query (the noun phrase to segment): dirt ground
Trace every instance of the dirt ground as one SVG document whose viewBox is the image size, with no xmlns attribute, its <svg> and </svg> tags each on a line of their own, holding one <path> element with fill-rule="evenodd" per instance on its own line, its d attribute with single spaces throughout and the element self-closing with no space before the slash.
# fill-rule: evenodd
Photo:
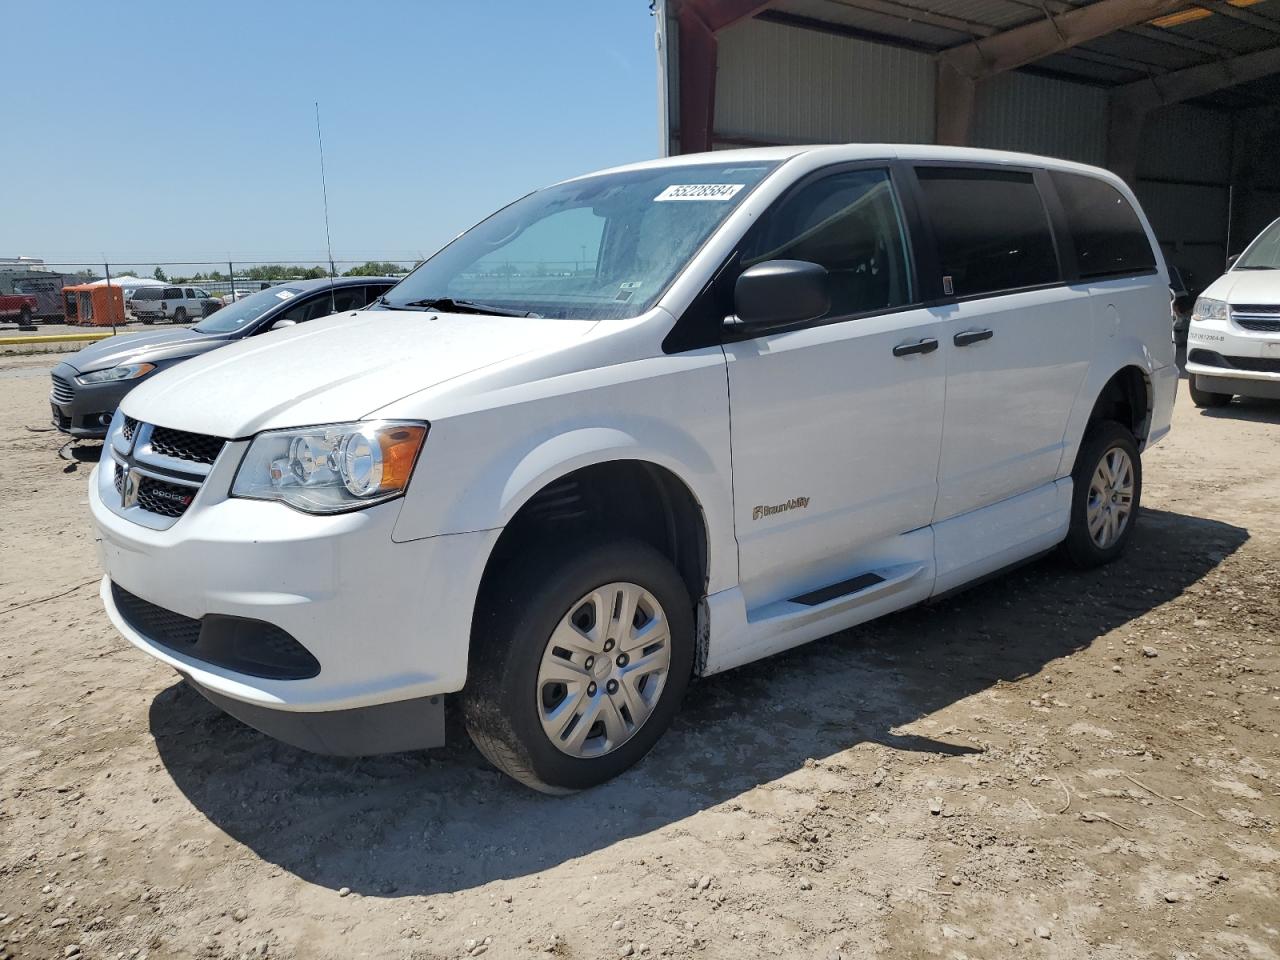
<svg viewBox="0 0 1280 960">
<path fill-rule="evenodd" d="M 458 730 L 444 751 L 358 760 L 320 758 L 281 745 L 221 714 L 114 633 L 100 609 L 85 493 L 90 464 L 58 459 L 61 440 L 47 426 L 47 356 L 0 362 L 0 957 L 409 958 L 509 957 L 898 958 L 1279 958 L 1280 945 L 1280 404 L 1255 402 L 1204 413 L 1180 393 L 1172 436 L 1148 454 L 1141 526 L 1125 559 L 1083 576 L 1047 559 L 935 606 L 917 609 L 695 685 L 675 726 L 644 763 L 609 786 L 560 800 L 536 795 L 491 771 Z"/>
</svg>

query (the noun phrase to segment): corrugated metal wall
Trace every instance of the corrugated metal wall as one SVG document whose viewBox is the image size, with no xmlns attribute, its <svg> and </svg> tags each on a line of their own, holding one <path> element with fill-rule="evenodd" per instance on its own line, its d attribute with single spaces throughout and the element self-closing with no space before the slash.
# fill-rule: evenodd
<svg viewBox="0 0 1280 960">
<path fill-rule="evenodd" d="M 934 142 L 936 64 L 929 55 L 854 37 L 761 20 L 748 20 L 720 32 L 716 88 L 715 147 L 754 143 L 861 142 Z M 1251 182 L 1248 217 L 1237 209 L 1233 232 L 1248 218 L 1254 233 L 1280 197 L 1280 175 L 1260 170 L 1255 176 L 1233 169 L 1233 144 L 1245 118 L 1197 107 L 1178 104 L 1152 113 L 1145 133 L 1136 188 L 1169 258 L 1205 285 L 1218 275 L 1225 259 L 1230 204 L 1228 186 L 1234 179 Z M 1107 94 L 1104 89 L 1013 71 L 984 82 L 979 88 L 973 132 L 974 145 L 1049 155 L 1099 165 L 1106 163 Z M 1280 114 L 1267 117 L 1266 145 L 1234 154 L 1273 157 L 1280 142 Z M 1256 200 L 1269 208 L 1264 213 L 1252 210 Z M 1233 251 L 1245 241 L 1232 235 Z"/>
<path fill-rule="evenodd" d="M 1039 76 L 1016 72 L 999 75 L 979 86 L 972 135 L 974 145 L 1060 157 L 1099 166 L 1105 162 L 1107 94 L 1103 90 Z"/>
<path fill-rule="evenodd" d="M 715 126 L 717 138 L 773 142 L 929 142 L 934 130 L 934 66 L 930 56 L 898 48 L 750 19 L 724 30 L 719 36 Z"/>
<path fill-rule="evenodd" d="M 1230 114 L 1180 103 L 1153 111 L 1146 122 L 1135 190 L 1155 230 L 1167 260 L 1190 274 L 1194 286 L 1205 286 L 1222 272 L 1226 258 L 1232 165 L 1234 120 Z"/>
</svg>

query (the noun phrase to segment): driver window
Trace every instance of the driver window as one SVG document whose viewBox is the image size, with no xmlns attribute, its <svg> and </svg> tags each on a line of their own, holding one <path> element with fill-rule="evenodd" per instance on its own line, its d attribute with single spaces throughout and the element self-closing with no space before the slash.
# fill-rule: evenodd
<svg viewBox="0 0 1280 960">
<path fill-rule="evenodd" d="M 913 302 L 910 268 L 901 216 L 889 175 L 886 170 L 857 170 L 826 177 L 804 185 L 774 207 L 743 255 L 742 269 L 766 260 L 785 259 L 809 261 L 824 266 L 830 274 L 831 308 L 823 319 L 851 316 L 890 309 Z"/>
</svg>

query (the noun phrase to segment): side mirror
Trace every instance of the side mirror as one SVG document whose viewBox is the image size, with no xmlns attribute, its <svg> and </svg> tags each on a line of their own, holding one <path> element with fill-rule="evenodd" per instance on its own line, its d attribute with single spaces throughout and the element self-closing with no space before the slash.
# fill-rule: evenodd
<svg viewBox="0 0 1280 960">
<path fill-rule="evenodd" d="M 1240 254 L 1236 254 L 1230 255 L 1227 258 L 1226 263 L 1227 269 L 1231 269 L 1239 258 Z"/>
<path fill-rule="evenodd" d="M 275 330 L 282 329 L 296 325 L 298 321 L 288 318 L 282 318 L 273 323 L 270 329 Z"/>
<path fill-rule="evenodd" d="M 751 266 L 738 277 L 734 290 L 735 316 L 725 321 L 730 328 L 740 330 L 750 327 L 776 327 L 822 317 L 830 308 L 829 272 L 819 264 L 796 260 L 771 260 Z"/>
</svg>

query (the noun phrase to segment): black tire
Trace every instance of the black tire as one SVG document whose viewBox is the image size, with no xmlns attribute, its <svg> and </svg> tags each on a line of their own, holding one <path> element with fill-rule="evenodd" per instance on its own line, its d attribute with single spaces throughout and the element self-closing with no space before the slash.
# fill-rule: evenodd
<svg viewBox="0 0 1280 960">
<path fill-rule="evenodd" d="M 19 312 L 19 327 L 28 328 L 34 326 L 32 312 L 29 307 L 23 306 Z"/>
<path fill-rule="evenodd" d="M 596 786 L 622 773 L 645 756 L 673 720 L 687 688 L 694 660 L 695 636 L 693 605 L 685 585 L 671 563 L 656 550 L 640 541 L 622 541 L 553 554 L 537 551 L 491 580 L 478 603 L 472 631 L 472 653 L 468 681 L 461 698 L 464 723 L 475 746 L 498 769 L 531 788 L 548 794 L 563 794 Z M 605 584 L 630 582 L 646 589 L 662 605 L 670 630 L 670 662 L 666 682 L 648 718 L 618 747 L 598 757 L 577 757 L 561 751 L 543 730 L 538 707 L 538 671 L 551 634 L 578 598 Z"/>
<path fill-rule="evenodd" d="M 187 311 L 183 306 L 175 309 L 172 320 L 173 323 L 178 324 L 187 322 Z"/>
<path fill-rule="evenodd" d="M 1234 395 L 1202 390 L 1197 386 L 1198 377 L 1194 374 L 1189 377 L 1190 394 L 1194 404 L 1199 408 L 1216 408 L 1226 406 L 1231 402 Z"/>
<path fill-rule="evenodd" d="M 1122 553 L 1131 537 L 1139 515 L 1142 486 L 1142 466 L 1136 440 L 1128 428 L 1114 421 L 1096 421 L 1087 428 L 1072 471 L 1073 488 L 1068 535 L 1063 545 L 1063 551 L 1069 562 L 1080 568 L 1091 568 L 1111 562 Z M 1089 530 L 1088 512 L 1092 479 L 1104 457 L 1117 448 L 1129 457 L 1133 472 L 1132 495 L 1126 522 L 1114 542 L 1101 546 L 1095 541 Z"/>
<path fill-rule="evenodd" d="M 152 317 L 142 317 L 141 322 L 145 325 L 152 325 L 154 321 Z"/>
</svg>

